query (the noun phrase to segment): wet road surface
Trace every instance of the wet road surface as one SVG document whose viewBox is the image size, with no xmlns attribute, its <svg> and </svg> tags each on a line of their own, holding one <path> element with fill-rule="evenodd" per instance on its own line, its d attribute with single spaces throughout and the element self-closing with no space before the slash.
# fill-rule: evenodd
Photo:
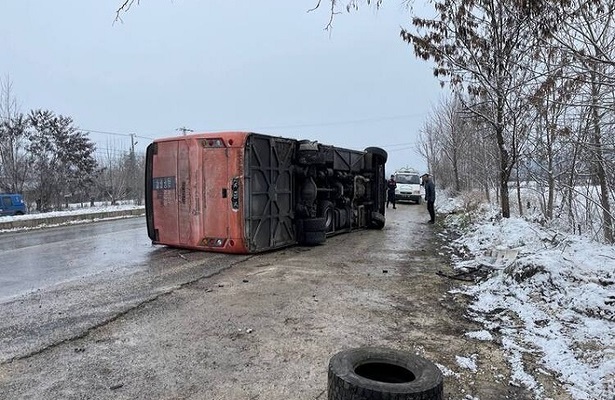
<svg viewBox="0 0 615 400">
<path fill-rule="evenodd" d="M 0 302 L 25 293 L 74 279 L 118 268 L 135 268 L 142 264 L 154 250 L 148 237 L 144 217 L 130 218 L 37 230 L 0 234 Z"/>
</svg>

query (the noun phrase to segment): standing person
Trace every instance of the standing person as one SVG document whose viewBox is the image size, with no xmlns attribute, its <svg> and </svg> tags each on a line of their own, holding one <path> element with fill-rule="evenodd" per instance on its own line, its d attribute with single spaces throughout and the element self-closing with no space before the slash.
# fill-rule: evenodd
<svg viewBox="0 0 615 400">
<path fill-rule="evenodd" d="M 425 190 L 425 198 L 427 205 L 427 209 L 430 215 L 430 219 L 427 223 L 434 224 L 435 222 L 435 212 L 434 205 L 436 196 L 435 191 L 435 186 L 432 179 L 431 175 L 426 173 L 421 177 L 422 179 Z"/>
<path fill-rule="evenodd" d="M 393 207 L 393 209 L 396 209 L 395 196 L 395 191 L 397 186 L 394 175 L 391 175 L 390 179 L 387 182 L 387 207 L 388 209 L 389 203 L 392 203 Z"/>
</svg>

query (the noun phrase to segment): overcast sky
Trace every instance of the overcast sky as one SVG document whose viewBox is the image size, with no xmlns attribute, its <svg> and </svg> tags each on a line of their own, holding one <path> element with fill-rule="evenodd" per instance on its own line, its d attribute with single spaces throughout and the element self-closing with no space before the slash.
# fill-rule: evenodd
<svg viewBox="0 0 615 400">
<path fill-rule="evenodd" d="M 9 78 L 22 113 L 37 108 L 48 109 L 73 118 L 78 127 L 91 131 L 111 132 L 89 134 L 100 149 L 125 150 L 130 146 L 130 132 L 137 135 L 137 150 L 142 151 L 153 138 L 178 135 L 177 128 L 186 127 L 195 131 L 246 130 L 300 139 L 313 139 L 328 144 L 359 149 L 378 145 L 389 152 L 388 171 L 407 165 L 424 171 L 427 163 L 414 151 L 417 135 L 432 108 L 444 94 L 431 72 L 431 64 L 415 58 L 411 48 L 399 38 L 400 26 L 410 27 L 409 17 L 400 0 L 387 0 L 379 12 L 366 6 L 357 12 L 337 15 L 331 33 L 324 30 L 328 20 L 328 7 L 309 13 L 316 0 L 193 0 L 143 1 L 123 16 L 123 23 L 113 23 L 120 0 L 94 1 L 0 0 L 0 75 Z"/>
</svg>

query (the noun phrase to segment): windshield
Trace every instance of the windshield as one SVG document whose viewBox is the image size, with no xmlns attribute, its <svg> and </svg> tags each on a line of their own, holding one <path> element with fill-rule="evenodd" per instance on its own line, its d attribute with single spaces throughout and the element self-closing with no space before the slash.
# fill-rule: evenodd
<svg viewBox="0 0 615 400">
<path fill-rule="evenodd" d="M 417 175 L 396 175 L 396 182 L 402 184 L 420 184 L 420 177 Z"/>
</svg>

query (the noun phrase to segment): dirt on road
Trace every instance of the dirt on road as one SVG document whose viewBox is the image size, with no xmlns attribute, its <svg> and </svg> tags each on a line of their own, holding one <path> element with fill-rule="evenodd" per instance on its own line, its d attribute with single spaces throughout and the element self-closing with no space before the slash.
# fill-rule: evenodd
<svg viewBox="0 0 615 400">
<path fill-rule="evenodd" d="M 238 400 L 327 399 L 327 367 L 330 357 L 341 350 L 360 346 L 382 346 L 416 353 L 437 364 L 444 373 L 445 399 L 533 399 L 533 393 L 523 388 L 510 385 L 511 368 L 496 341 L 483 341 L 469 338 L 465 333 L 482 329 L 464 317 L 468 299 L 448 292 L 463 283 L 438 276 L 436 271 L 451 272 L 447 257 L 440 249 L 445 236 L 435 234 L 441 227 L 425 224 L 427 214 L 423 205 L 403 204 L 387 212 L 387 226 L 381 231 L 361 231 L 329 238 L 326 244 L 312 248 L 296 247 L 250 257 L 213 275 L 194 280 L 121 313 L 78 337 L 62 340 L 40 351 L 0 363 L 0 399 L 221 399 Z M 568 399 L 564 391 L 545 374 L 545 398 Z M 184 253 L 185 263 L 192 263 L 200 257 L 199 253 Z"/>
</svg>

